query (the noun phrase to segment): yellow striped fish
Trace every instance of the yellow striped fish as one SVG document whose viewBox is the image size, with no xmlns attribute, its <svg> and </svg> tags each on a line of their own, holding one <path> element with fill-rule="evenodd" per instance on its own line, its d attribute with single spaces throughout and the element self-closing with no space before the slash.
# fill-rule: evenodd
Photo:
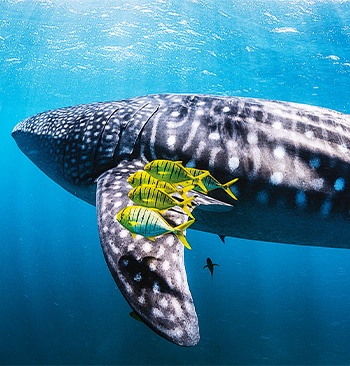
<svg viewBox="0 0 350 366">
<path fill-rule="evenodd" d="M 148 172 L 144 171 L 138 171 L 131 175 L 127 180 L 130 185 L 135 188 L 135 187 L 143 185 L 151 185 L 162 190 L 168 194 L 172 194 L 176 193 L 180 194 L 183 199 L 187 199 L 186 193 L 190 190 L 196 186 L 189 186 L 183 189 L 179 189 L 174 185 L 170 183 L 153 178 Z"/>
<path fill-rule="evenodd" d="M 135 238 L 135 235 L 141 235 L 153 241 L 155 240 L 155 237 L 168 233 L 174 233 L 183 244 L 189 249 L 191 248 L 182 232 L 195 222 L 195 220 L 191 220 L 176 227 L 170 226 L 166 220 L 156 211 L 152 209 L 140 206 L 129 206 L 122 209 L 117 215 L 117 219 L 122 226 L 131 232 L 132 237 Z"/>
<path fill-rule="evenodd" d="M 237 178 L 236 178 L 223 185 L 213 177 L 210 174 L 208 175 L 202 179 L 202 182 L 208 191 L 209 191 L 220 188 L 224 189 L 233 199 L 237 200 L 237 199 L 231 191 L 229 187 L 239 179 Z M 186 168 L 194 177 L 202 175 L 202 174 L 206 171 L 193 168 Z M 199 187 L 195 187 L 194 190 L 204 193 Z"/>
<path fill-rule="evenodd" d="M 202 182 L 202 179 L 210 173 L 205 171 L 202 175 L 195 177 L 183 166 L 181 161 L 174 162 L 169 160 L 154 160 L 146 165 L 144 169 L 146 171 L 152 176 L 157 179 L 165 181 L 174 184 L 178 184 L 186 182 L 186 185 L 192 185 L 199 186 L 204 192 L 208 192 L 206 188 Z"/>
<path fill-rule="evenodd" d="M 142 185 L 137 187 L 136 187 L 129 192 L 128 196 L 132 201 L 138 205 L 144 206 L 149 208 L 153 208 L 163 212 L 175 206 L 181 207 L 185 213 L 194 219 L 193 215 L 192 215 L 187 206 L 195 197 L 191 197 L 181 202 L 177 201 L 161 189 L 151 185 Z"/>
</svg>

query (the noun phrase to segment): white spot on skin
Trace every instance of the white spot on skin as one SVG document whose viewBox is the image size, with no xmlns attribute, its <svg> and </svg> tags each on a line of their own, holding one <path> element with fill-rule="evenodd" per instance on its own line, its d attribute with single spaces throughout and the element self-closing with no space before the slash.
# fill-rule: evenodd
<svg viewBox="0 0 350 366">
<path fill-rule="evenodd" d="M 165 250 L 164 246 L 160 246 L 157 254 L 158 257 L 162 257 L 164 255 L 165 251 Z"/>
<path fill-rule="evenodd" d="M 277 122 L 273 123 L 272 127 L 276 129 L 281 129 L 282 127 L 282 126 L 281 122 Z"/>
<path fill-rule="evenodd" d="M 247 140 L 249 144 L 257 144 L 258 140 L 258 137 L 256 133 L 249 133 L 247 137 Z"/>
<path fill-rule="evenodd" d="M 111 247 L 113 251 L 117 256 L 120 252 L 119 247 L 118 249 L 115 245 L 111 245 Z"/>
<path fill-rule="evenodd" d="M 183 332 L 181 328 L 178 327 L 174 329 L 169 331 L 170 334 L 174 337 L 180 338 L 183 334 Z"/>
<path fill-rule="evenodd" d="M 193 310 L 193 306 L 191 302 L 187 301 L 185 303 L 185 307 L 188 312 L 191 313 Z"/>
<path fill-rule="evenodd" d="M 334 189 L 337 191 L 343 191 L 345 186 L 345 179 L 343 178 L 339 178 L 335 181 L 334 185 Z"/>
<path fill-rule="evenodd" d="M 164 298 L 162 298 L 159 302 L 160 306 L 164 308 L 166 308 L 168 305 L 168 301 Z"/>
<path fill-rule="evenodd" d="M 283 147 L 281 146 L 277 146 L 279 147 L 275 148 L 274 153 L 273 151 L 274 156 L 278 159 L 283 159 L 285 154 L 285 151 Z"/>
<path fill-rule="evenodd" d="M 348 149 L 346 145 L 344 144 L 340 145 L 339 146 L 339 150 L 344 153 L 346 153 Z"/>
<path fill-rule="evenodd" d="M 147 253 L 149 253 L 152 249 L 152 247 L 150 243 L 146 242 L 142 247 L 143 251 Z"/>
<path fill-rule="evenodd" d="M 178 117 L 179 116 L 179 112 L 177 111 L 173 112 L 171 114 L 172 117 Z"/>
<path fill-rule="evenodd" d="M 170 235 L 169 235 L 166 240 L 167 244 L 170 246 L 172 246 L 173 245 L 175 240 L 174 236 Z"/>
<path fill-rule="evenodd" d="M 165 271 L 168 271 L 170 267 L 170 265 L 169 261 L 165 260 L 162 265 L 162 269 Z"/>
<path fill-rule="evenodd" d="M 135 276 L 134 279 L 136 282 L 140 282 L 142 278 L 141 273 L 142 272 L 138 272 Z"/>
<path fill-rule="evenodd" d="M 343 128 L 341 126 L 337 126 L 336 129 L 338 132 L 343 132 Z"/>
<path fill-rule="evenodd" d="M 145 304 L 145 300 L 144 296 L 140 296 L 138 299 L 138 302 L 141 304 Z"/>
<path fill-rule="evenodd" d="M 125 283 L 125 286 L 128 293 L 132 293 L 133 292 L 132 288 L 129 283 Z"/>
<path fill-rule="evenodd" d="M 174 136 L 169 136 L 167 142 L 167 143 L 170 148 L 174 148 L 175 146 L 176 141 L 176 137 Z"/>
<path fill-rule="evenodd" d="M 152 310 L 152 314 L 157 317 L 164 317 L 164 315 L 162 311 L 161 311 L 157 308 L 153 308 Z"/>
<path fill-rule="evenodd" d="M 210 155 L 209 164 L 210 167 L 214 167 L 215 163 L 215 160 L 217 155 L 221 150 L 221 148 L 213 148 L 211 151 Z"/>
<path fill-rule="evenodd" d="M 182 309 L 180 304 L 177 299 L 173 298 L 172 301 L 172 305 L 174 309 L 177 316 L 180 317 L 182 314 Z"/>
<path fill-rule="evenodd" d="M 121 230 L 119 234 L 120 237 L 122 238 L 126 238 L 128 234 L 128 231 L 126 230 Z"/>
<path fill-rule="evenodd" d="M 308 139 L 313 139 L 314 138 L 314 134 L 313 131 L 307 131 L 306 130 L 305 135 Z"/>
<path fill-rule="evenodd" d="M 275 172 L 271 175 L 270 180 L 270 181 L 273 185 L 277 185 L 281 183 L 283 179 L 283 173 L 281 172 Z"/>
<path fill-rule="evenodd" d="M 178 271 L 176 271 L 175 274 L 175 279 L 178 285 L 181 285 L 182 283 L 182 277 L 180 272 Z"/>
<path fill-rule="evenodd" d="M 151 262 L 149 265 L 149 267 L 153 272 L 156 268 L 156 267 L 155 263 Z"/>
<path fill-rule="evenodd" d="M 238 157 L 231 157 L 228 162 L 229 167 L 231 171 L 233 171 L 238 168 L 239 164 L 239 160 Z"/>
<path fill-rule="evenodd" d="M 223 108 L 223 112 L 227 113 L 228 112 L 230 111 L 230 108 L 226 106 L 226 107 Z"/>
<path fill-rule="evenodd" d="M 219 140 L 220 138 L 220 137 L 219 133 L 215 132 L 214 132 L 210 134 L 209 133 L 208 139 L 213 140 Z"/>
<path fill-rule="evenodd" d="M 312 180 L 312 185 L 315 190 L 320 190 L 323 186 L 324 182 L 323 178 L 320 178 Z"/>
<path fill-rule="evenodd" d="M 187 140 L 183 147 L 183 151 L 184 150 L 188 149 L 191 145 L 193 139 L 200 124 L 200 121 L 196 119 L 195 119 L 192 124 L 192 127 L 190 132 L 187 138 Z"/>
</svg>

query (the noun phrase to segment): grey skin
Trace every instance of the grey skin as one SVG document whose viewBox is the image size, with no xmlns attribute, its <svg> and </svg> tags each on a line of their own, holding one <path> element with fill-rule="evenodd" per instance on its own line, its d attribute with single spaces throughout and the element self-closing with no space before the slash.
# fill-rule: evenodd
<svg viewBox="0 0 350 366">
<path fill-rule="evenodd" d="M 204 266 L 203 269 L 208 268 L 211 274 L 211 276 L 213 276 L 214 266 L 219 266 L 218 264 L 214 264 L 210 258 L 208 257 L 206 261 L 207 263 L 208 264 Z"/>
<path fill-rule="evenodd" d="M 291 103 L 246 98 L 191 95 L 158 94 L 110 102 L 95 103 L 59 109 L 38 114 L 23 121 L 15 127 L 12 134 L 21 150 L 46 174 L 71 193 L 97 207 L 98 226 L 102 248 L 109 269 L 123 295 L 142 321 L 165 339 L 182 346 L 195 346 L 199 340 L 198 320 L 187 280 L 184 264 L 184 245 L 171 233 L 156 238 L 155 243 L 137 235 L 135 240 L 116 220 L 117 213 L 130 202 L 127 195 L 131 188 L 127 183 L 127 177 L 154 159 L 182 160 L 184 165 L 207 170 L 222 183 L 239 178 L 231 188 L 238 200 L 234 202 L 222 189 L 211 191 L 208 196 L 193 192 L 196 196 L 193 214 L 197 220 L 190 228 L 215 233 L 222 238 L 228 236 L 281 243 L 346 248 L 350 246 L 350 116 L 322 108 Z M 166 211 L 165 216 L 174 227 L 189 219 L 179 208 Z M 195 242 L 190 244 L 194 250 L 201 250 Z"/>
</svg>

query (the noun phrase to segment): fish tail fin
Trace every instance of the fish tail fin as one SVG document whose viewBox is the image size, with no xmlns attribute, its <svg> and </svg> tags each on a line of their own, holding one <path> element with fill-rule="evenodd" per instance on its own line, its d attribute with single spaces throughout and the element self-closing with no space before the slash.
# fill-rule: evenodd
<svg viewBox="0 0 350 366">
<path fill-rule="evenodd" d="M 193 183 L 197 185 L 206 193 L 208 192 L 207 188 L 205 187 L 202 181 L 202 179 L 203 179 L 211 173 L 208 171 L 206 171 L 206 172 L 196 177 L 193 177 Z"/>
<path fill-rule="evenodd" d="M 187 248 L 191 250 L 191 248 L 186 239 L 183 233 L 184 229 L 185 230 L 191 225 L 195 222 L 195 220 L 191 220 L 174 228 L 174 233 L 178 238 L 184 245 Z"/>
<path fill-rule="evenodd" d="M 189 210 L 187 206 L 190 205 L 191 201 L 196 197 L 191 197 L 187 199 L 180 203 L 179 206 L 183 209 L 185 213 L 193 219 L 194 219 L 194 217 L 190 211 Z"/>
<path fill-rule="evenodd" d="M 188 186 L 182 189 L 178 190 L 178 192 L 185 201 L 187 198 L 186 192 L 187 193 L 192 189 L 196 187 L 193 185 L 189 185 L 191 186 Z M 190 207 L 192 206 L 190 205 L 189 205 Z"/>
<path fill-rule="evenodd" d="M 184 245 L 184 246 L 190 250 L 191 250 L 191 248 L 182 232 L 176 232 L 175 234 L 178 238 Z"/>
<path fill-rule="evenodd" d="M 229 187 L 239 179 L 237 178 L 234 179 L 227 183 L 222 186 L 225 191 L 234 199 L 237 200 L 237 199 L 231 191 Z"/>
</svg>

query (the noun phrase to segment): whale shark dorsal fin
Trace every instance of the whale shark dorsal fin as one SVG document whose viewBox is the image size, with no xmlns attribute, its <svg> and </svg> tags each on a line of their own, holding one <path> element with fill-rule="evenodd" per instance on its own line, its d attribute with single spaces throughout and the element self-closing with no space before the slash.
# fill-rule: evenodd
<svg viewBox="0 0 350 366">
<path fill-rule="evenodd" d="M 123 295 L 132 308 L 140 317 L 143 322 L 160 335 L 177 345 L 186 346 L 195 346 L 199 340 L 198 320 L 190 291 L 188 285 L 184 262 L 184 246 L 174 234 L 170 233 L 156 237 L 154 242 L 137 234 L 135 241 L 129 232 L 120 225 L 116 218 L 117 213 L 124 207 L 133 203 L 127 198 L 131 188 L 127 181 L 129 176 L 144 166 L 137 162 L 130 162 L 124 161 L 101 175 L 97 180 L 96 202 L 100 240 L 106 261 L 113 277 Z M 183 224 L 189 218 L 182 211 L 169 210 L 163 215 L 173 227 Z"/>
</svg>

